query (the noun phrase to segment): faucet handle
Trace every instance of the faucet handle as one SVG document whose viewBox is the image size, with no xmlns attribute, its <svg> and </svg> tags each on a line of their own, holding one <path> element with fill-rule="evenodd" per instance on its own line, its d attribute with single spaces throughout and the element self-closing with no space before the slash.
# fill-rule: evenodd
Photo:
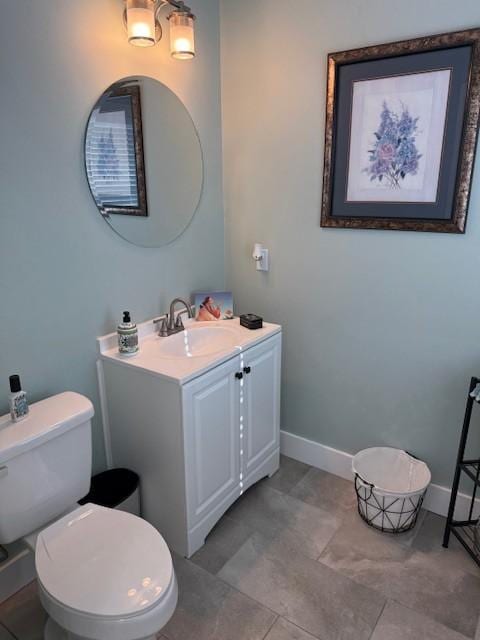
<svg viewBox="0 0 480 640">
<path fill-rule="evenodd" d="M 168 336 L 167 316 L 153 320 L 154 324 L 160 324 L 160 326 L 158 334 L 159 336 L 164 337 Z"/>
<path fill-rule="evenodd" d="M 181 314 L 180 312 L 177 316 L 175 323 L 175 328 L 182 330 L 184 330 L 184 327 Z"/>
</svg>

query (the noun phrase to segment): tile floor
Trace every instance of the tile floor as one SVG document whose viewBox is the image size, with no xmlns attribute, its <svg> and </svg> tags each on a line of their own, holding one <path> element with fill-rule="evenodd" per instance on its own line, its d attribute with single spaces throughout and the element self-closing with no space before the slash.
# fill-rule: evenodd
<svg viewBox="0 0 480 640">
<path fill-rule="evenodd" d="M 449 550 L 441 547 L 444 518 L 423 511 L 415 531 L 395 536 L 380 533 L 366 526 L 357 515 L 353 484 L 283 456 L 279 473 L 250 489 L 225 515 L 209 536 L 205 546 L 189 560 L 174 557 L 180 592 L 179 605 L 173 617 L 159 636 L 159 640 L 462 640 L 475 637 L 480 610 L 480 570 L 453 539 Z M 33 583 L 0 606 L 0 640 L 40 640 L 45 618 Z"/>
</svg>

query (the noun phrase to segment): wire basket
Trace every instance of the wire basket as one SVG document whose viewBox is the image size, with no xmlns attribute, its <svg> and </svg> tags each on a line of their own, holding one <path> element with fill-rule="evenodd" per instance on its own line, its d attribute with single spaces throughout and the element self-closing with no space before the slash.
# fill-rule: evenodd
<svg viewBox="0 0 480 640">
<path fill-rule="evenodd" d="M 383 532 L 402 533 L 410 530 L 415 526 L 431 477 L 427 464 L 400 450 L 383 447 L 363 450 L 354 457 L 352 467 L 355 477 L 355 486 L 359 515 L 369 525 Z"/>
<path fill-rule="evenodd" d="M 384 532 L 395 533 L 402 533 L 412 529 L 415 525 L 422 505 L 426 490 L 418 496 L 401 498 L 388 496 L 379 496 L 374 490 L 375 486 L 367 483 L 356 474 L 355 481 L 355 488 L 357 496 L 358 508 L 359 514 L 366 523 L 371 526 Z"/>
</svg>

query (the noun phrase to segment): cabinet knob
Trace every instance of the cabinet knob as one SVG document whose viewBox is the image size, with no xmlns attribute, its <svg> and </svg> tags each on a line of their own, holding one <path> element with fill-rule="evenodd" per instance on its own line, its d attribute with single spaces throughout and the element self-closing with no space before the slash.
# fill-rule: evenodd
<svg viewBox="0 0 480 640">
<path fill-rule="evenodd" d="M 251 370 L 251 367 L 249 366 L 245 366 L 243 370 L 245 374 L 250 374 Z"/>
<path fill-rule="evenodd" d="M 243 378 L 243 374 L 242 372 L 239 372 L 235 373 L 235 378 L 240 380 L 241 379 Z"/>
</svg>

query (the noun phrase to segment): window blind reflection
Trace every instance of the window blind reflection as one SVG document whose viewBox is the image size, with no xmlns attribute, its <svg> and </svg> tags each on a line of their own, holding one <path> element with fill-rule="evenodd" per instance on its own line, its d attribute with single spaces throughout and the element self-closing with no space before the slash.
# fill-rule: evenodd
<svg viewBox="0 0 480 640">
<path fill-rule="evenodd" d="M 101 104 L 95 109 L 89 122 L 86 140 L 86 165 L 88 177 L 97 206 L 102 207 L 139 207 L 133 116 L 131 95 L 116 96 L 112 95 L 103 99 Z"/>
</svg>

